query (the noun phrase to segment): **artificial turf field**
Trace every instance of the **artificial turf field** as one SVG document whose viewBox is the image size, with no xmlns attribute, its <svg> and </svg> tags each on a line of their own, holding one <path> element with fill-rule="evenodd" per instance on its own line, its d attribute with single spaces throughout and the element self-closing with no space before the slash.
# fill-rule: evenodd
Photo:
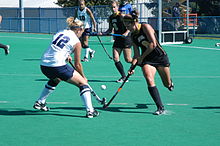
<svg viewBox="0 0 220 146">
<path fill-rule="evenodd" d="M 64 82 L 60 84 L 47 100 L 48 106 L 52 109 L 48 112 L 41 112 L 31 108 L 38 97 L 47 80 L 40 70 L 39 65 L 41 55 L 50 42 L 52 35 L 34 34 L 0 33 L 0 42 L 11 46 L 9 55 L 5 56 L 3 50 L 0 50 L 0 140 L 0 146 L 101 146 L 179 146 L 219 146 L 220 142 L 220 97 L 219 93 L 220 85 L 220 48 L 214 46 L 220 40 L 202 39 L 194 39 L 193 44 L 169 45 L 163 46 L 170 58 L 172 78 L 175 84 L 175 90 L 171 92 L 164 88 L 157 73 L 156 82 L 167 112 L 167 115 L 156 116 L 151 114 L 157 109 L 148 92 L 145 80 L 142 75 L 140 68 L 138 66 L 135 73 L 125 85 L 108 109 L 103 109 L 93 97 L 93 104 L 100 113 L 99 117 L 91 119 L 85 118 L 85 111 L 80 97 L 78 88 Z M 96 37 L 92 37 L 90 43 L 91 48 L 96 50 L 95 57 L 89 62 L 83 63 L 85 73 L 88 79 L 90 84 L 100 97 L 105 97 L 109 100 L 113 95 L 121 84 L 114 82 L 120 77 L 113 63 L 107 56 L 98 41 Z M 102 37 L 104 44 L 111 55 L 111 47 L 112 43 L 109 38 Z M 125 63 L 122 55 L 121 59 L 124 65 L 126 71 L 130 65 Z M 107 86 L 107 90 L 101 90 L 100 87 L 103 83 Z"/>
</svg>

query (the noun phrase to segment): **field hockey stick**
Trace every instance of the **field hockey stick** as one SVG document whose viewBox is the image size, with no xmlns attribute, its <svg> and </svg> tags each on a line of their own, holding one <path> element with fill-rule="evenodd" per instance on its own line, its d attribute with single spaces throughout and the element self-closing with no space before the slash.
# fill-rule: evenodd
<svg viewBox="0 0 220 146">
<path fill-rule="evenodd" d="M 107 33 L 103 32 L 99 34 L 100 33 L 94 32 L 92 32 L 88 35 L 93 36 L 113 36 L 126 37 L 126 36 L 121 34 Z"/>
<path fill-rule="evenodd" d="M 91 87 L 88 83 L 88 87 L 90 88 L 91 93 L 93 96 L 94 97 L 95 97 L 98 102 L 102 105 L 105 105 L 106 101 L 106 98 L 104 98 L 100 99 L 100 98 Z"/>
<path fill-rule="evenodd" d="M 100 98 L 91 87 L 88 83 L 88 87 L 90 88 L 91 93 L 93 96 L 94 97 L 95 97 L 98 102 L 102 105 L 105 105 L 106 101 L 106 98 L 100 99 Z M 75 67 L 71 61 L 69 61 L 70 65 L 75 69 Z"/>
<path fill-rule="evenodd" d="M 99 41 L 105 52 L 110 59 L 113 59 L 109 54 L 103 44 L 99 36 L 97 34 L 97 37 Z"/>
<path fill-rule="evenodd" d="M 119 34 L 115 34 L 111 33 L 110 35 L 115 36 L 126 37 L 126 36 Z"/>
<path fill-rule="evenodd" d="M 118 93 L 119 93 L 126 82 L 131 75 L 132 74 L 128 74 L 125 79 L 121 85 L 117 90 L 115 94 L 113 96 L 109 101 L 108 103 L 103 106 L 104 109 L 108 108 L 108 107 L 114 99 Z M 130 71 L 134 70 L 137 64 L 136 62 L 136 64 L 131 66 L 130 69 Z"/>
</svg>

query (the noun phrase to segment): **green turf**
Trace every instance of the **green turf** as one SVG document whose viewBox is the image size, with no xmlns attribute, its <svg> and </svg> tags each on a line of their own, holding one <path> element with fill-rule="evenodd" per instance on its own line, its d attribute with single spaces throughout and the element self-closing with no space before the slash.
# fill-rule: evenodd
<svg viewBox="0 0 220 146">
<path fill-rule="evenodd" d="M 147 145 L 152 146 L 218 146 L 220 142 L 220 126 L 218 125 L 220 121 L 220 100 L 219 96 L 220 78 L 219 70 L 220 62 L 220 48 L 213 45 L 220 41 L 216 40 L 195 39 L 192 44 L 174 45 L 165 45 L 164 48 L 169 55 L 171 63 L 171 72 L 173 80 L 175 84 L 175 90 L 171 92 L 164 88 L 158 75 L 156 77 L 156 82 L 165 106 L 168 111 L 168 115 L 156 116 L 152 115 L 156 108 L 148 92 L 145 80 L 142 76 L 140 68 L 137 68 L 135 73 L 125 85 L 108 109 L 104 110 L 94 99 L 93 101 L 94 105 L 100 113 L 99 117 L 91 119 L 84 118 L 85 111 L 80 98 L 78 89 L 70 84 L 61 83 L 54 92 L 48 99 L 49 105 L 52 111 L 46 112 L 39 112 L 31 108 L 33 104 L 38 97 L 43 87 L 47 80 L 40 71 L 39 66 L 40 57 L 50 41 L 52 35 L 33 34 L 0 33 L 0 37 L 1 43 L 10 44 L 11 50 L 9 55 L 5 56 L 3 50 L 0 50 L 0 129 L 0 146 L 33 146 L 37 145 L 48 146 L 99 146 L 103 145 L 108 146 L 143 146 Z M 90 45 L 96 52 L 95 57 L 91 62 L 83 63 L 85 73 L 91 85 L 100 97 L 105 97 L 109 100 L 116 91 L 120 84 L 115 82 L 119 77 L 113 63 L 106 55 L 96 37 L 92 37 Z M 102 37 L 104 44 L 111 55 L 111 43 L 109 38 Z M 103 83 L 107 86 L 107 90 L 101 90 L 100 87 Z M 129 68 L 129 64 L 125 64 L 122 56 L 121 58 L 126 70 Z M 212 51 L 210 48 L 217 49 Z"/>
</svg>

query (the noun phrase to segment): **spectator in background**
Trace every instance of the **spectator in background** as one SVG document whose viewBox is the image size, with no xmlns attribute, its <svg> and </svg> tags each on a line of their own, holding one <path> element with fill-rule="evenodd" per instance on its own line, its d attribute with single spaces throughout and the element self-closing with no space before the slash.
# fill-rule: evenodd
<svg viewBox="0 0 220 146">
<path fill-rule="evenodd" d="M 5 52 L 5 55 L 8 55 L 9 54 L 9 50 L 10 46 L 9 45 L 5 45 L 0 43 L 0 48 L 3 48 Z M 2 16 L 0 14 L 0 26 L 2 21 Z"/>
<path fill-rule="evenodd" d="M 123 14 L 131 14 L 131 13 L 133 10 L 132 5 L 131 7 L 131 3 L 130 5 L 127 0 L 121 0 L 121 4 L 119 6 L 119 11 Z"/>
<path fill-rule="evenodd" d="M 179 30 L 178 29 L 180 26 L 180 5 L 178 2 L 173 6 L 172 11 L 172 17 L 174 17 L 174 24 L 175 30 Z"/>
</svg>

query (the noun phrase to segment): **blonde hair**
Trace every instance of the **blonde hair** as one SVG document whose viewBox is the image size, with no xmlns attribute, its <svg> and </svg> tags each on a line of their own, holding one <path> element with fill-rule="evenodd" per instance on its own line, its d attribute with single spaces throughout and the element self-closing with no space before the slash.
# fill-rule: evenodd
<svg viewBox="0 0 220 146">
<path fill-rule="evenodd" d="M 68 26 L 71 30 L 73 30 L 77 28 L 83 28 L 84 25 L 83 22 L 79 20 L 74 18 L 75 17 L 68 17 L 66 20 L 66 22 Z"/>
</svg>

